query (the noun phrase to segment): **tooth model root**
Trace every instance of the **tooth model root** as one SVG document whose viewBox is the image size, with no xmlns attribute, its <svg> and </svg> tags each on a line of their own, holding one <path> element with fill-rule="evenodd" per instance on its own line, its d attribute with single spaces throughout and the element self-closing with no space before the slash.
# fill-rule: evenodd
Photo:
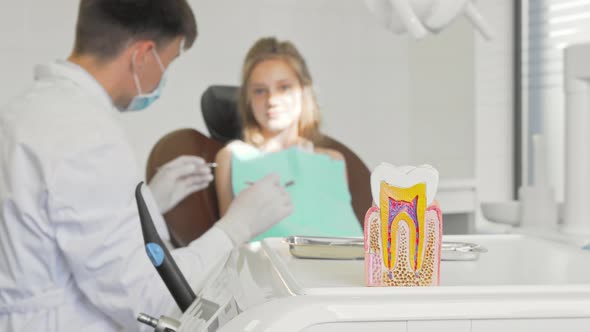
<svg viewBox="0 0 590 332">
<path fill-rule="evenodd" d="M 426 208 L 426 185 L 422 183 L 417 184 L 409 188 L 399 188 L 389 185 L 383 181 L 380 190 L 379 208 L 374 207 L 369 210 L 365 218 L 365 249 L 366 281 L 368 286 L 431 286 L 439 284 L 440 276 L 440 253 L 442 241 L 442 219 L 440 210 L 436 204 Z"/>
</svg>

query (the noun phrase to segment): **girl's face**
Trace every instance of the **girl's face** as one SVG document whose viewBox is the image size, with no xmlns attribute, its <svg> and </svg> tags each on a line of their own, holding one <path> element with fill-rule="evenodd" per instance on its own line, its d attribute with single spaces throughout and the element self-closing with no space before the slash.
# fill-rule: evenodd
<svg viewBox="0 0 590 332">
<path fill-rule="evenodd" d="M 297 125 L 302 111 L 302 87 L 295 72 L 286 62 L 280 59 L 269 59 L 258 63 L 252 70 L 248 84 L 248 95 L 253 114 L 264 136 L 276 134 Z"/>
</svg>

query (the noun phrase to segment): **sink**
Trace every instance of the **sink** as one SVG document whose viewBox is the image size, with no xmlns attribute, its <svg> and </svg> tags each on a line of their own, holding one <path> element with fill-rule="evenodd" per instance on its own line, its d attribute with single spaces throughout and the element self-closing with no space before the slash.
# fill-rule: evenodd
<svg viewBox="0 0 590 332">
<path fill-rule="evenodd" d="M 487 220 L 503 224 L 511 225 L 516 226 L 520 224 L 521 216 L 521 203 L 518 201 L 507 201 L 503 202 L 485 202 L 481 203 L 482 214 Z"/>
<path fill-rule="evenodd" d="M 482 214 L 487 220 L 498 223 L 515 226 L 519 226 L 521 219 L 521 205 L 520 201 L 514 200 L 513 201 L 493 202 L 482 202 L 481 205 Z M 563 222 L 563 213 L 564 205 L 561 201 L 557 203 L 558 213 L 558 223 Z"/>
</svg>

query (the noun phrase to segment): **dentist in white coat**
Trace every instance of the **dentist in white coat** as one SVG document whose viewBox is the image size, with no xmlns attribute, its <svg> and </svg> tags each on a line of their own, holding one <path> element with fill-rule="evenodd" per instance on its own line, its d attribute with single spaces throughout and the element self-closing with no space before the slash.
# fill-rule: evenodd
<svg viewBox="0 0 590 332">
<path fill-rule="evenodd" d="M 0 331 L 42 331 L 46 332 L 138 330 L 142 327 L 135 320 L 140 311 L 156 315 L 164 312 L 174 301 L 145 254 L 133 189 L 142 179 L 130 146 L 115 116 L 118 111 L 144 109 L 160 95 L 166 70 L 183 48 L 191 47 L 196 37 L 196 21 L 186 0 L 81 0 L 74 49 L 67 61 L 59 61 L 35 68 L 35 84 L 24 94 L 0 109 Z M 233 248 L 266 230 L 293 211 L 290 198 L 276 176 L 268 176 L 239 195 L 226 215 L 209 231 L 188 246 L 172 253 L 189 282 L 196 283 Z M 199 172 L 201 159 L 181 158 L 164 167 L 156 182 L 150 184 L 162 212 L 170 208 L 186 195 L 207 185 L 211 173 Z"/>
</svg>

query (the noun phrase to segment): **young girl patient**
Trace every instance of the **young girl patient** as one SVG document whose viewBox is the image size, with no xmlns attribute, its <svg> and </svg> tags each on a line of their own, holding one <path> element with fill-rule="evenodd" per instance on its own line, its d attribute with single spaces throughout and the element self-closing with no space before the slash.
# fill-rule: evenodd
<svg viewBox="0 0 590 332">
<path fill-rule="evenodd" d="M 322 138 L 319 132 L 319 109 L 312 88 L 312 79 L 304 59 L 292 43 L 271 38 L 264 38 L 257 41 L 249 51 L 243 65 L 238 107 L 243 127 L 243 141 L 233 141 L 223 148 L 216 157 L 217 167 L 215 174 L 220 213 L 224 215 L 235 194 L 266 173 L 274 172 L 279 174 L 293 200 L 294 213 L 257 238 L 296 235 L 319 236 L 362 236 L 362 228 L 354 213 L 346 180 L 346 169 L 343 156 L 335 150 L 318 148 Z"/>
</svg>

